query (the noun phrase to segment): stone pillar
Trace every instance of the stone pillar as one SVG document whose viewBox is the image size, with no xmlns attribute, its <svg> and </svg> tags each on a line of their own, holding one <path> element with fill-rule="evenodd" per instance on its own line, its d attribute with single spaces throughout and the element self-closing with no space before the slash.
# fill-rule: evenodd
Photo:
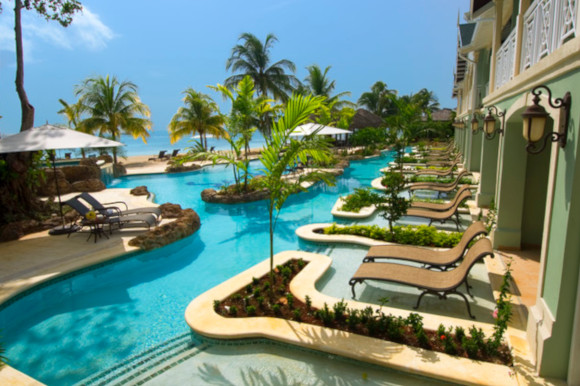
<svg viewBox="0 0 580 386">
<path fill-rule="evenodd" d="M 526 143 L 521 134 L 521 123 L 507 123 L 503 139 L 503 145 L 500 150 L 500 163 L 498 171 L 496 191 L 497 227 L 492 235 L 493 247 L 497 249 L 501 248 L 514 250 L 521 248 L 521 230 L 524 202 L 525 184 L 527 161 Z"/>
<path fill-rule="evenodd" d="M 481 161 L 480 174 L 480 178 L 476 200 L 478 207 L 488 208 L 493 198 L 495 203 L 495 193 L 497 173 L 499 139 L 501 135 L 497 135 L 491 140 L 486 139 L 484 134 L 482 133 Z"/>
</svg>

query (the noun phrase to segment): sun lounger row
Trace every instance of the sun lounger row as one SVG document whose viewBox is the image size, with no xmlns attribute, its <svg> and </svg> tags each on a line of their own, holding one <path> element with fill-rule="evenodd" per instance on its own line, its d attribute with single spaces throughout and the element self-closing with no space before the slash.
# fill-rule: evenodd
<svg viewBox="0 0 580 386">
<path fill-rule="evenodd" d="M 482 222 L 474 222 L 465 232 L 459 244 L 455 247 L 446 251 L 435 251 L 424 248 L 411 246 L 375 246 L 370 248 L 363 262 L 350 280 L 353 298 L 356 298 L 355 285 L 370 280 L 391 282 L 416 287 L 423 291 L 419 296 L 414 309 L 418 308 L 424 295 L 429 294 L 437 295 L 440 299 L 445 299 L 450 295 L 459 295 L 465 302 L 469 316 L 474 319 L 467 297 L 457 290 L 462 284 L 466 284 L 467 292 L 471 297 L 468 275 L 473 265 L 487 256 L 494 257 L 491 242 L 486 238 L 482 238 L 474 242 L 472 246 L 468 249 L 469 244 L 479 236 L 488 234 Z M 401 264 L 394 263 L 376 262 L 377 259 L 399 259 L 423 264 L 428 268 L 422 268 Z M 430 269 L 435 268 L 440 271 L 434 271 Z M 457 263 L 462 259 L 461 263 Z"/>
</svg>

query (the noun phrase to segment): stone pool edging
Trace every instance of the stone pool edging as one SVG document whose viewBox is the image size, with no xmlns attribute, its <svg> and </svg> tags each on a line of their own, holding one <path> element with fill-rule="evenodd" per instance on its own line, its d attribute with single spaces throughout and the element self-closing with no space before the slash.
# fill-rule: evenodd
<svg viewBox="0 0 580 386">
<path fill-rule="evenodd" d="M 359 335 L 314 325 L 270 317 L 238 318 L 226 318 L 213 311 L 213 301 L 224 299 L 245 286 L 255 277 L 261 277 L 269 272 L 269 258 L 200 295 L 189 304 L 185 312 L 186 323 L 197 333 L 212 338 L 228 340 L 250 338 L 266 338 L 374 364 L 421 376 L 463 384 L 482 385 L 490 384 L 517 385 L 517 378 L 511 367 L 451 356 L 441 353 Z M 301 258 L 309 262 L 290 284 L 290 289 L 294 296 L 304 302 L 306 294 L 311 297 L 313 306 L 319 308 L 325 303 L 332 304 L 341 300 L 322 294 L 316 290 L 315 283 L 331 265 L 332 259 L 326 256 L 298 251 L 287 251 L 276 254 L 274 265 L 282 264 L 293 258 Z M 424 317 L 425 328 L 436 329 L 439 324 L 468 326 L 475 325 L 482 328 L 488 335 L 492 330 L 492 326 L 487 324 L 418 312 Z M 378 306 L 346 299 L 347 307 L 362 309 L 369 306 L 374 308 Z M 410 313 L 403 310 L 382 306 L 383 312 L 405 317 Z"/>
</svg>

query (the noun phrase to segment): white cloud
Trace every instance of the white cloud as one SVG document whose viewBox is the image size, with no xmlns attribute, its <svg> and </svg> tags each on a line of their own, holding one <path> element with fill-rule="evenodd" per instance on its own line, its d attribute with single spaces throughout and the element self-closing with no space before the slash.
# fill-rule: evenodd
<svg viewBox="0 0 580 386">
<path fill-rule="evenodd" d="M 64 49 L 86 49 L 95 51 L 105 49 L 109 41 L 116 36 L 111 29 L 102 22 L 97 14 L 91 12 L 85 5 L 82 12 L 75 15 L 72 23 L 69 27 L 64 28 L 54 21 L 48 21 L 31 11 L 23 11 L 22 18 L 24 47 L 30 56 L 33 46 L 33 42 L 41 41 L 44 43 Z M 10 7 L 4 7 L 0 22 L 0 50 L 14 52 L 14 13 Z"/>
<path fill-rule="evenodd" d="M 112 30 L 101 21 L 98 15 L 93 13 L 85 6 L 82 13 L 75 17 L 70 27 L 74 35 L 91 50 L 98 50 L 106 48 L 108 41 L 112 40 L 115 36 Z"/>
</svg>

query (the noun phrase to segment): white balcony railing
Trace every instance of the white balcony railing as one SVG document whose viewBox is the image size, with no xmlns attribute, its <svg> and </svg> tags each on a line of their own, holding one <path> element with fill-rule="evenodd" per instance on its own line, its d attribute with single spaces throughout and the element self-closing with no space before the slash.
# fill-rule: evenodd
<svg viewBox="0 0 580 386">
<path fill-rule="evenodd" d="M 521 69 L 522 71 L 532 66 L 542 58 L 546 56 L 561 46 L 569 38 L 576 36 L 576 23 L 578 8 L 578 0 L 537 0 L 530 5 L 524 16 Z"/>
<path fill-rule="evenodd" d="M 514 77 L 514 70 L 516 51 L 516 33 L 517 29 L 514 29 L 508 36 L 498 51 L 496 57 L 496 65 L 495 67 L 496 71 L 494 88 L 497 89 Z"/>
</svg>

